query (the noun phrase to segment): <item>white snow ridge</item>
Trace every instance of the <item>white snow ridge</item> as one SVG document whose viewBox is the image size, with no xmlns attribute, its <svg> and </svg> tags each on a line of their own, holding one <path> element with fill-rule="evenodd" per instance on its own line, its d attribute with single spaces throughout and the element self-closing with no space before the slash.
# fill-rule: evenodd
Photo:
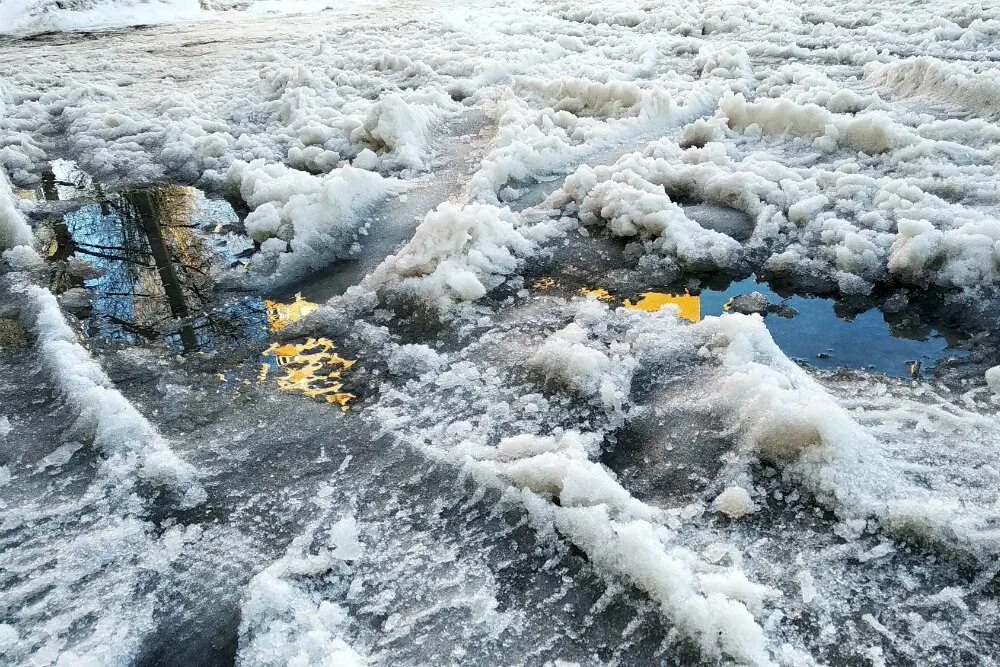
<svg viewBox="0 0 1000 667">
<path fill-rule="evenodd" d="M 1000 2 L 843 0 L 400 0 L 0 0 L 0 665 L 238 665 L 248 667 L 483 665 L 997 666 L 1000 642 Z"/>
</svg>

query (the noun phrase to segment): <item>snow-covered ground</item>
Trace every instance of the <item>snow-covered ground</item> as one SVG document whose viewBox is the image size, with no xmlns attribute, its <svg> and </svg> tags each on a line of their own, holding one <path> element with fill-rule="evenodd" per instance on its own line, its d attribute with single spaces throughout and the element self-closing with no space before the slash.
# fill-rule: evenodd
<svg viewBox="0 0 1000 667">
<path fill-rule="evenodd" d="M 1000 651 L 1000 324 L 1000 4 L 992 2 L 674 1 L 308 1 L 0 0 L 0 664 L 481 665 L 996 665 Z M 842 348 L 818 349 L 814 303 L 826 303 L 842 321 L 882 319 L 883 328 L 845 324 L 848 367 L 831 371 Z M 880 338 L 896 335 L 932 352 L 886 374 Z M 223 309 L 243 321 L 233 339 L 211 338 Z M 710 300 L 738 285 L 768 285 L 740 295 L 714 313 Z M 102 220 L 98 239 L 74 220 Z"/>
</svg>

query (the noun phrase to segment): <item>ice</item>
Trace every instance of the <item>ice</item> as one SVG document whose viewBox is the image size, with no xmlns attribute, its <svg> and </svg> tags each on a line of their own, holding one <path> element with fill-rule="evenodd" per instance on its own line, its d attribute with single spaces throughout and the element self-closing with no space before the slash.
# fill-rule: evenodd
<svg viewBox="0 0 1000 667">
<path fill-rule="evenodd" d="M 602 377 L 610 364 L 609 358 L 599 349 L 586 345 L 587 332 L 574 322 L 565 328 L 553 334 L 534 355 L 528 363 L 541 371 L 546 381 L 554 380 L 586 395 L 596 393 L 600 387 Z"/>
<path fill-rule="evenodd" d="M 983 114 L 987 117 L 995 117 L 997 105 L 1000 101 L 1000 78 L 995 70 L 958 63 L 952 63 L 933 57 L 920 57 L 899 60 L 885 64 L 873 64 L 867 67 L 865 73 L 866 79 L 875 85 L 890 90 L 898 95 L 922 97 L 960 106 L 968 110 Z"/>
<path fill-rule="evenodd" d="M 225 17 L 230 13 L 255 15 L 307 13 L 321 11 L 335 5 L 325 0 L 295 0 L 279 3 L 269 0 L 253 0 L 249 3 L 232 0 L 94 0 L 12 0 L 0 10 L 0 24 L 4 33 L 22 33 L 31 34 L 45 31 L 98 29 L 122 26 L 209 20 Z"/>
<path fill-rule="evenodd" d="M 734 519 L 738 519 L 757 510 L 757 508 L 746 489 L 738 486 L 729 486 L 713 500 L 713 506 L 717 511 L 721 512 Z"/>
<path fill-rule="evenodd" d="M 4 255 L 8 262 L 13 258 L 17 264 L 24 264 L 23 258 L 27 252 L 26 250 L 17 250 L 15 254 L 8 257 L 7 253 L 13 251 L 20 246 L 27 246 L 29 251 L 33 238 L 31 229 L 24 220 L 23 216 L 17 208 L 12 189 L 6 174 L 0 172 L 0 250 L 4 250 Z"/>
<path fill-rule="evenodd" d="M 250 163 L 236 162 L 227 173 L 227 181 L 253 209 L 244 221 L 247 234 L 260 245 L 251 260 L 251 271 L 264 284 L 289 284 L 323 268 L 334 260 L 348 255 L 361 230 L 365 229 L 364 214 L 371 206 L 393 192 L 392 183 L 369 171 L 348 167 L 339 168 L 324 176 L 319 177 L 278 164 L 266 165 L 262 159 Z"/>
<path fill-rule="evenodd" d="M 343 607 L 309 590 L 309 584 L 300 582 L 305 577 L 350 578 L 350 562 L 362 556 L 354 520 L 346 517 L 330 528 L 327 542 L 318 554 L 300 553 L 305 545 L 294 543 L 284 558 L 272 564 L 252 579 L 241 611 L 242 619 L 240 627 L 241 643 L 238 664 L 250 666 L 303 665 L 319 664 L 352 667 L 368 664 L 366 659 L 345 640 L 349 618 Z"/>
<path fill-rule="evenodd" d="M 988 387 L 995 393 L 1000 394 L 1000 366 L 996 366 L 986 370 L 985 377 Z"/>
<path fill-rule="evenodd" d="M 507 209 L 485 204 L 460 205 L 445 203 L 426 215 L 414 232 L 413 237 L 400 251 L 389 257 L 380 265 L 354 290 L 354 294 L 378 290 L 394 293 L 416 301 L 433 310 L 447 311 L 457 304 L 479 299 L 491 288 L 501 284 L 507 276 L 515 273 L 522 260 L 536 249 L 538 242 L 556 233 L 556 228 L 549 223 L 522 224 L 520 218 Z"/>
<path fill-rule="evenodd" d="M 106 488 L 119 492 L 143 479 L 176 493 L 182 505 L 192 506 L 204 501 L 205 492 L 195 479 L 195 470 L 172 453 L 168 444 L 149 422 L 114 388 L 106 374 L 79 343 L 61 313 L 55 299 L 48 290 L 33 285 L 22 288 L 27 303 L 22 317 L 36 335 L 39 355 L 52 380 L 58 387 L 63 397 L 79 416 L 75 428 L 108 457 L 100 467 Z"/>
</svg>

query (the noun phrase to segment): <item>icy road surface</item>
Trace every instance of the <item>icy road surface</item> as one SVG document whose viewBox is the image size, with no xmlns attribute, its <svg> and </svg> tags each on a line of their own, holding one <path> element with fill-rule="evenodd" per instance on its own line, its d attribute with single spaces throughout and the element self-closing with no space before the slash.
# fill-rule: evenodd
<svg viewBox="0 0 1000 667">
<path fill-rule="evenodd" d="M 0 0 L 0 665 L 783 665 L 997 665 L 1000 651 L 1000 3 L 766 0 L 285 2 L 212 0 Z"/>
</svg>

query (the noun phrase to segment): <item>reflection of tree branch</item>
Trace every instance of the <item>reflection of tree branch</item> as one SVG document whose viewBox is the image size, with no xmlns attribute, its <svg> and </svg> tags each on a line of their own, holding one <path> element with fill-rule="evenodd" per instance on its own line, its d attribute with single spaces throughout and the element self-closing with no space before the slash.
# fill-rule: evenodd
<svg viewBox="0 0 1000 667">
<path fill-rule="evenodd" d="M 198 302 L 198 310 L 203 309 L 214 300 L 211 291 L 211 285 L 206 291 L 201 284 L 193 281 L 185 281 L 182 285 L 182 289 L 186 292 L 187 296 Z"/>
<path fill-rule="evenodd" d="M 185 264 L 183 260 L 173 253 L 171 253 L 171 261 L 185 270 L 194 272 L 202 276 L 208 277 L 208 271 L 202 268 L 189 264 Z"/>
<path fill-rule="evenodd" d="M 77 246 L 82 246 L 104 250 L 136 250 L 135 248 L 120 246 L 112 246 L 81 242 L 75 242 Z M 145 254 L 149 254 L 149 252 L 143 249 L 139 249 L 139 252 Z"/>
<path fill-rule="evenodd" d="M 111 315 L 107 315 L 109 321 L 119 326 L 126 331 L 143 337 L 149 339 L 157 338 L 159 334 L 154 329 L 143 327 Z"/>
<path fill-rule="evenodd" d="M 155 266 L 132 260 L 124 257 L 106 254 L 88 250 L 78 247 L 77 252 L 88 255 L 111 261 L 125 262 L 130 264 L 134 264 L 148 268 L 156 268 Z"/>
<path fill-rule="evenodd" d="M 155 294 L 132 292 L 119 292 L 105 291 L 100 293 L 103 296 L 112 296 L 131 297 L 140 298 L 161 299 L 165 298 L 163 294 Z"/>
</svg>

